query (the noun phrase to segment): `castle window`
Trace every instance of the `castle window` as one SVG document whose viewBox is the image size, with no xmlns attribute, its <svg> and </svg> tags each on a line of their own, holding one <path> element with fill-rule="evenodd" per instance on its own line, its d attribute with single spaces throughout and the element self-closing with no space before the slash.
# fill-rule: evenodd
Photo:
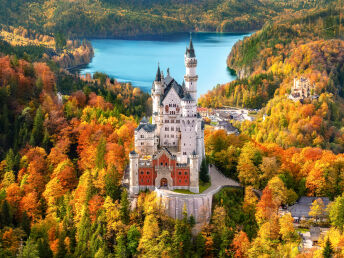
<svg viewBox="0 0 344 258">
<path fill-rule="evenodd" d="M 144 142 L 141 142 L 141 145 L 144 145 Z"/>
<path fill-rule="evenodd" d="M 180 175 L 183 173 L 180 171 L 177 173 Z"/>
<path fill-rule="evenodd" d="M 185 180 L 185 183 L 187 183 L 187 180 Z"/>
<path fill-rule="evenodd" d="M 169 127 L 165 127 L 165 131 L 169 131 Z"/>
<path fill-rule="evenodd" d="M 149 183 L 149 181 L 151 180 L 147 179 L 147 183 Z"/>
<path fill-rule="evenodd" d="M 171 135 L 171 138 L 174 138 L 174 135 Z"/>
<path fill-rule="evenodd" d="M 161 166 L 163 166 L 163 163 L 161 161 Z"/>
<path fill-rule="evenodd" d="M 166 161 L 165 166 L 167 166 L 167 162 Z"/>
<path fill-rule="evenodd" d="M 142 176 L 144 173 L 142 170 L 141 172 Z"/>
<path fill-rule="evenodd" d="M 147 175 L 151 174 L 149 173 L 151 172 L 147 171 Z"/>
<path fill-rule="evenodd" d="M 169 120 L 165 120 L 165 123 L 169 123 Z"/>
<path fill-rule="evenodd" d="M 171 127 L 171 131 L 174 131 L 174 127 Z"/>
<path fill-rule="evenodd" d="M 145 180 L 141 179 L 141 183 L 145 182 L 143 181 Z"/>
<path fill-rule="evenodd" d="M 187 172 L 185 172 L 185 175 L 187 175 Z"/>
<path fill-rule="evenodd" d="M 141 138 L 144 138 L 144 135 L 141 135 Z"/>
<path fill-rule="evenodd" d="M 181 180 L 179 180 L 179 183 L 181 183 Z"/>
</svg>

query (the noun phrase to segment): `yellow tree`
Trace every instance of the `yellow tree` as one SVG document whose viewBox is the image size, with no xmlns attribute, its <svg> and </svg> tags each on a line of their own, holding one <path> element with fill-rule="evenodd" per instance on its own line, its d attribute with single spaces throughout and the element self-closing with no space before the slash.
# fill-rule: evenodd
<svg viewBox="0 0 344 258">
<path fill-rule="evenodd" d="M 325 213 L 325 206 L 322 199 L 321 198 L 317 198 L 319 199 L 314 200 L 310 209 L 309 215 L 313 217 L 315 220 L 317 222 L 319 218 L 324 217 Z"/>
<path fill-rule="evenodd" d="M 154 214 L 150 214 L 145 217 L 142 234 L 142 236 L 139 243 L 138 249 L 144 257 L 147 254 L 158 244 L 157 239 L 159 235 L 159 227 L 158 222 Z"/>
<path fill-rule="evenodd" d="M 279 218 L 280 230 L 279 234 L 280 233 L 283 240 L 286 241 L 294 241 L 298 240 L 298 235 L 295 230 L 293 225 L 293 221 L 294 221 L 290 213 L 288 213 Z"/>
<path fill-rule="evenodd" d="M 287 199 L 287 189 L 284 184 L 282 180 L 277 176 L 275 176 L 268 182 L 268 186 L 272 193 L 273 198 L 276 204 L 279 206 L 282 204 L 286 203 Z"/>
</svg>

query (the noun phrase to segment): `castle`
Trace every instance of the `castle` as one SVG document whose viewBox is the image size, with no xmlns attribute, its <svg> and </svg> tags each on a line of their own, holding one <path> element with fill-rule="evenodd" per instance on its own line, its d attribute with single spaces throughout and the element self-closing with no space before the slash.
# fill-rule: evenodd
<svg viewBox="0 0 344 258">
<path fill-rule="evenodd" d="M 296 101 L 299 100 L 304 100 L 304 99 L 313 97 L 314 95 L 313 90 L 314 92 L 314 87 L 308 79 L 304 77 L 302 77 L 299 79 L 294 78 L 294 83 L 292 88 L 291 89 L 291 94 L 289 95 L 289 99 Z"/>
<path fill-rule="evenodd" d="M 197 112 L 197 83 L 198 77 L 196 73 L 197 61 L 191 37 L 190 38 L 190 43 L 185 52 L 185 59 L 186 73 L 182 85 L 178 84 L 170 75 L 169 69 L 167 69 L 167 75 L 165 78 L 158 65 L 155 81 L 153 83 L 151 93 L 153 105 L 152 114 L 152 122 L 150 123 L 144 117 L 135 131 L 135 150 L 130 153 L 129 176 L 129 188 L 130 194 L 138 194 L 140 190 L 160 188 L 175 189 L 186 189 L 195 193 L 199 193 L 199 171 L 202 160 L 205 156 L 204 145 L 204 125 L 201 117 Z"/>
</svg>

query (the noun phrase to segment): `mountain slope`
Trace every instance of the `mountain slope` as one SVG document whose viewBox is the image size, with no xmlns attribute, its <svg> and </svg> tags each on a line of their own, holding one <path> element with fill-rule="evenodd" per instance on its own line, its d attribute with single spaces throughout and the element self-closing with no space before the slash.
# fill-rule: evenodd
<svg viewBox="0 0 344 258">
<path fill-rule="evenodd" d="M 329 1 L 319 0 L 310 2 L 306 0 L 298 1 L 246 0 L 242 1 L 236 0 L 159 0 L 144 1 L 140 0 L 125 1 L 121 0 L 88 0 L 60 1 L 32 0 L 24 2 L 17 0 L 0 0 L 0 23 L 8 25 L 24 27 L 39 30 L 43 33 L 64 32 L 70 37 L 132 37 L 145 34 L 160 34 L 172 32 L 197 31 L 212 31 L 227 32 L 248 31 L 261 28 L 264 23 L 279 14 L 285 12 L 318 7 L 328 4 Z"/>
</svg>

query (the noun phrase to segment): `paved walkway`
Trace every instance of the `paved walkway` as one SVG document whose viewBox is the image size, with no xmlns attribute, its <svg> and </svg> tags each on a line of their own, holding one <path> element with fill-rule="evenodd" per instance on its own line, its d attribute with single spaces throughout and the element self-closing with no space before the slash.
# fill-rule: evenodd
<svg viewBox="0 0 344 258">
<path fill-rule="evenodd" d="M 215 166 L 211 166 L 209 169 L 210 178 L 211 180 L 211 186 L 203 192 L 203 194 L 207 194 L 210 193 L 214 194 L 218 192 L 222 187 L 226 186 L 239 187 L 240 185 L 239 183 L 234 180 L 231 179 L 226 177 L 221 173 L 219 171 Z"/>
<path fill-rule="evenodd" d="M 158 191 L 164 192 L 165 197 L 166 196 L 181 196 L 184 198 L 189 198 L 187 197 L 193 198 L 197 196 L 208 195 L 213 195 L 220 191 L 223 187 L 240 187 L 240 184 L 234 180 L 231 179 L 224 176 L 215 166 L 211 166 L 210 168 L 209 166 L 209 172 L 211 184 L 211 186 L 202 193 L 198 194 L 188 194 L 178 193 L 170 190 L 164 189 L 158 189 Z"/>
</svg>

